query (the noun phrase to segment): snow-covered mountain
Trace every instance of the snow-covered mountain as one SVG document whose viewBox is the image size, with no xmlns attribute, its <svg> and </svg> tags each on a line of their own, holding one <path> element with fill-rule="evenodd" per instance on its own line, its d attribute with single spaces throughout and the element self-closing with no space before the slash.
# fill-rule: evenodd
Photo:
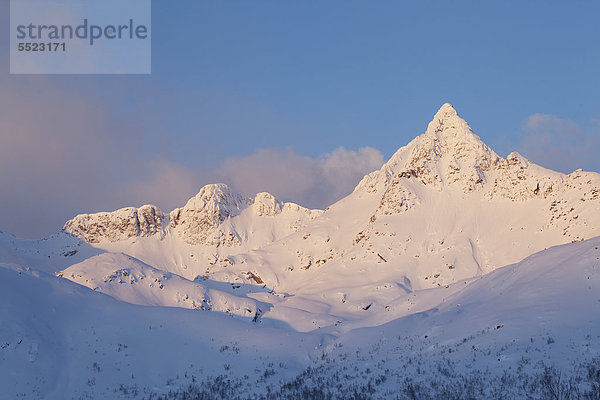
<svg viewBox="0 0 600 400">
<path fill-rule="evenodd" d="M 199 278 L 232 284 L 262 285 L 281 296 L 275 296 L 262 291 L 245 295 L 272 305 L 263 316 L 283 321 L 300 330 L 364 320 L 365 311 L 384 314 L 389 320 L 399 317 L 390 304 L 410 296 L 415 290 L 446 286 L 490 272 L 552 246 L 586 239 L 600 235 L 600 174 L 578 170 L 566 176 L 531 163 L 517 152 L 502 158 L 481 141 L 450 104 L 444 104 L 429 123 L 426 132 L 398 150 L 382 168 L 366 176 L 350 195 L 322 211 L 306 209 L 293 203 L 283 203 L 267 193 L 259 193 L 253 198 L 235 193 L 224 184 L 207 185 L 183 207 L 165 214 L 153 206 L 123 209 L 110 213 L 79 215 L 65 224 L 64 231 L 80 238 L 99 250 L 127 254 L 154 268 L 177 275 L 192 282 Z M 96 267 L 92 259 L 77 268 L 78 282 L 90 281 Z M 120 262 L 113 261 L 115 271 L 121 269 Z"/>
<path fill-rule="evenodd" d="M 129 207 L 112 212 L 78 215 L 71 220 L 67 221 L 63 229 L 89 243 L 112 242 L 123 241 L 132 238 L 153 236 L 162 240 L 167 232 L 173 232 L 185 243 L 210 247 L 228 247 L 239 246 L 250 241 L 250 246 L 258 246 L 264 243 L 255 241 L 254 236 L 265 236 L 270 242 L 299 229 L 321 214 L 321 210 L 309 210 L 293 203 L 283 203 L 268 193 L 258 193 L 253 199 L 234 192 L 225 184 L 211 184 L 203 187 L 198 194 L 189 200 L 184 207 L 178 208 L 166 215 L 155 206 L 146 205 L 139 208 Z"/>
<path fill-rule="evenodd" d="M 513 363 L 526 347 L 523 340 L 553 336 L 566 339 L 565 324 L 572 323 L 579 328 L 574 354 L 600 355 L 598 346 L 582 347 L 588 337 L 599 337 L 598 240 L 600 233 L 600 174 L 578 170 L 567 175 L 545 169 L 512 152 L 504 159 L 487 146 L 449 104 L 442 105 L 425 132 L 400 149 L 380 169 L 365 176 L 352 193 L 324 210 L 310 210 L 263 192 L 251 197 L 234 192 L 224 184 L 206 185 L 182 207 L 166 213 L 151 205 L 77 216 L 66 222 L 62 232 L 38 241 L 23 240 L 0 231 L 0 265 L 17 287 L 21 275 L 38 278 L 62 293 L 74 291 L 84 303 L 106 302 L 123 318 L 113 299 L 141 306 L 167 306 L 169 311 L 155 311 L 165 322 L 192 318 L 181 309 L 213 311 L 209 321 L 248 332 L 254 347 L 277 359 L 282 354 L 261 348 L 259 336 L 269 329 L 266 340 L 294 348 L 286 333 L 294 332 L 294 340 L 304 341 L 297 352 L 289 350 L 294 360 L 335 354 L 349 356 L 337 346 L 359 348 L 369 342 L 379 355 L 401 351 L 388 341 L 381 343 L 370 337 L 377 326 L 389 341 L 400 332 L 408 342 L 401 345 L 404 354 L 432 354 L 439 359 L 450 349 L 460 348 L 454 357 L 459 364 L 475 354 L 461 343 L 488 353 L 480 359 L 490 362 L 490 351 L 504 354 Z M 11 314 L 20 308 L 11 302 L 5 318 L 21 318 Z M 73 324 L 94 325 L 84 317 L 73 317 Z M 124 312 L 137 312 L 135 306 L 122 304 Z M 239 321 L 222 323 L 225 314 Z M 147 315 L 131 323 L 143 326 Z M 504 340 L 497 335 L 499 330 L 510 333 Z M 190 334 L 173 328 L 177 337 Z M 205 339 L 189 339 L 206 347 Z M 9 330 L 2 336 L 21 335 Z M 206 353 L 221 360 L 212 349 Z M 544 326 L 525 324 L 535 320 Z M 193 323 L 194 330 L 207 332 Z"/>
</svg>

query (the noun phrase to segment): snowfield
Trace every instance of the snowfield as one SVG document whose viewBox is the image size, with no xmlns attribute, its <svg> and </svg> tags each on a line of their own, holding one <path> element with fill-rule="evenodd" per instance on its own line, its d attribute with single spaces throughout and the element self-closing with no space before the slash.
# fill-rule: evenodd
<svg viewBox="0 0 600 400">
<path fill-rule="evenodd" d="M 381 169 L 366 176 L 348 196 L 324 210 L 310 210 L 263 192 L 249 198 L 221 184 L 207 185 L 183 207 L 166 213 L 151 205 L 103 213 L 79 215 L 66 223 L 61 233 L 31 242 L 0 231 L 0 318 L 0 398 L 173 398 L 461 398 L 599 398 L 600 388 L 600 174 L 578 170 L 567 176 L 535 165 L 516 152 L 503 159 L 487 147 L 448 103 L 435 114 L 425 133 L 397 151 Z"/>
</svg>

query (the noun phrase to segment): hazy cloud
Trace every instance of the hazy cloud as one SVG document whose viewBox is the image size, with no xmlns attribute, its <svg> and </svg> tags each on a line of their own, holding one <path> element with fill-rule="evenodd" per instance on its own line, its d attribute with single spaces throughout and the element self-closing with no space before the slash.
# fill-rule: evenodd
<svg viewBox="0 0 600 400">
<path fill-rule="evenodd" d="M 153 204 L 159 206 L 164 212 L 168 212 L 175 208 L 183 206 L 188 200 L 198 192 L 201 186 L 207 183 L 205 178 L 200 171 L 195 171 L 180 164 L 169 160 L 165 158 L 160 158 L 147 163 L 144 169 L 144 175 L 138 179 L 122 183 L 119 189 L 123 195 L 123 201 L 129 201 L 126 205 L 139 206 L 145 204 Z"/>
<path fill-rule="evenodd" d="M 215 176 L 228 183 L 235 189 L 245 193 L 252 194 L 262 191 L 267 191 L 284 200 L 296 202 L 304 206 L 316 208 L 324 208 L 351 192 L 355 186 L 364 175 L 376 169 L 380 168 L 384 161 L 382 155 L 378 150 L 368 147 L 353 151 L 340 147 L 331 152 L 315 158 L 300 155 L 289 149 L 262 149 L 247 157 L 226 159 L 215 175 Z"/>
<path fill-rule="evenodd" d="M 364 148 L 354 151 L 340 147 L 332 152 L 323 154 L 315 158 L 301 155 L 290 149 L 271 148 L 258 150 L 250 155 L 242 157 L 232 157 L 225 160 L 216 169 L 201 171 L 192 169 L 166 159 L 159 159 L 148 164 L 145 176 L 141 179 L 121 184 L 120 192 L 135 205 L 150 203 L 157 205 L 166 212 L 184 205 L 187 200 L 198 192 L 201 186 L 210 183 L 224 182 L 231 186 L 233 190 L 252 196 L 259 192 L 266 191 L 285 201 L 292 201 L 308 207 L 317 208 L 324 208 L 350 193 L 364 175 L 382 166 L 383 158 L 380 152 L 372 148 Z"/>
<path fill-rule="evenodd" d="M 248 156 L 228 158 L 211 170 L 192 169 L 161 155 L 160 148 L 151 154 L 141 152 L 148 138 L 134 127 L 115 121 L 105 104 L 95 101 L 93 97 L 82 98 L 72 92 L 62 91 L 41 79 L 36 79 L 34 93 L 26 88 L 28 82 L 7 82 L 6 91 L 10 96 L 0 96 L 0 228 L 25 237 L 39 237 L 58 231 L 66 220 L 78 213 L 111 210 L 127 206 L 155 204 L 165 211 L 181 206 L 205 184 L 219 182 L 229 183 L 235 190 L 251 195 L 261 191 L 268 191 L 283 199 L 311 207 L 325 207 L 350 192 L 363 175 L 381 166 L 384 158 L 376 149 L 368 148 L 352 151 L 341 148 L 314 158 L 301 155 L 290 149 L 262 149 Z"/>
<path fill-rule="evenodd" d="M 348 194 L 365 174 L 381 167 L 384 161 L 379 150 L 367 147 L 354 151 L 342 147 L 315 157 L 299 154 L 290 148 L 263 148 L 245 156 L 227 158 L 210 169 L 191 168 L 165 155 L 161 143 L 147 151 L 149 142 L 156 143 L 135 124 L 126 125 L 114 116 L 114 112 L 91 94 L 84 98 L 72 91 L 64 91 L 39 78 L 28 90 L 28 81 L 6 81 L 4 96 L 0 96 L 0 228 L 24 237 L 39 237 L 58 231 L 66 220 L 78 213 L 112 210 L 122 207 L 155 204 L 165 211 L 181 206 L 205 184 L 219 182 L 228 183 L 234 190 L 250 195 L 265 190 L 281 199 L 314 208 L 324 208 Z M 546 167 L 564 172 L 570 172 L 578 168 L 600 171 L 600 124 L 585 128 L 554 115 L 534 114 L 528 118 L 518 150 L 533 161 Z"/>
<path fill-rule="evenodd" d="M 48 233 L 48 226 L 54 226 L 56 230 L 60 228 L 65 216 L 82 210 L 82 207 L 97 208 L 104 205 L 113 206 L 118 203 L 119 195 L 111 190 L 110 183 L 119 179 L 121 170 L 132 170 L 135 166 L 127 151 L 135 144 L 135 134 L 118 139 L 111 133 L 115 129 L 111 125 L 102 105 L 70 96 L 39 79 L 33 87 L 27 89 L 27 82 L 16 87 L 11 81 L 5 81 L 3 89 L 11 95 L 0 97 L 0 217 L 0 228 L 20 234 L 36 236 L 38 232 Z"/>
<path fill-rule="evenodd" d="M 600 158 L 598 154 L 600 147 L 600 126 L 596 125 L 589 128 L 585 128 L 571 121 L 547 114 L 533 114 L 527 120 L 525 126 L 525 133 L 518 147 L 520 152 L 530 160 L 545 167 L 565 173 L 569 173 L 579 168 L 586 170 L 600 171 Z"/>
</svg>

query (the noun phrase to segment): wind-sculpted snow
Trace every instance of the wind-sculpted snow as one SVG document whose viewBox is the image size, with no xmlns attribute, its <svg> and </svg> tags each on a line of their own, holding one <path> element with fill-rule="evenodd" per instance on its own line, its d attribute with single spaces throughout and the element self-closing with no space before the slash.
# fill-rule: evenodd
<svg viewBox="0 0 600 400">
<path fill-rule="evenodd" d="M 269 305 L 265 303 L 260 303 L 250 298 L 238 296 L 208 287 L 204 284 L 187 280 L 181 277 L 152 267 L 130 256 L 124 254 L 104 253 L 79 263 L 59 272 L 57 276 L 68 279 L 94 290 L 107 294 L 119 300 L 134 304 L 177 307 L 192 309 L 217 311 L 239 316 L 253 318 L 259 318 L 262 312 L 267 310 Z"/>
</svg>

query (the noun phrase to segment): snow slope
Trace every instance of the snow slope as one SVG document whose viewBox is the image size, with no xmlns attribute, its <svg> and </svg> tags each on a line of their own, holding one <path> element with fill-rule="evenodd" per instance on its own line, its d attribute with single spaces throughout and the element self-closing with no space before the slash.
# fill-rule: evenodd
<svg viewBox="0 0 600 400">
<path fill-rule="evenodd" d="M 486 392 L 494 389 L 490 382 L 502 385 L 507 373 L 530 378 L 550 365 L 563 370 L 565 377 L 582 373 L 576 366 L 600 358 L 600 237 L 586 241 L 558 246 L 534 255 L 520 263 L 504 267 L 470 282 L 456 282 L 463 290 L 440 287 L 413 292 L 413 302 L 437 304 L 380 326 L 369 326 L 342 333 L 331 327 L 304 333 L 269 327 L 230 318 L 224 314 L 170 307 L 146 307 L 127 304 L 63 279 L 36 270 L 0 262 L 0 305 L 0 319 L 11 322 L 0 325 L 0 398 L 143 398 L 189 387 L 209 387 L 217 382 L 227 397 L 249 398 L 269 392 L 291 393 L 298 386 L 316 391 L 325 389 L 343 399 L 355 389 L 377 399 L 400 395 L 408 388 L 463 382 L 466 375 L 483 385 L 475 398 L 524 398 L 523 389 L 509 382 L 499 397 Z M 586 380 L 579 383 L 583 392 L 590 389 Z"/>
<path fill-rule="evenodd" d="M 146 307 L 127 304 L 69 281 L 37 270 L 0 262 L 0 280 L 2 287 L 0 294 L 0 319 L 6 323 L 0 324 L 0 399 L 31 398 L 55 399 L 86 398 L 112 399 L 125 397 L 123 388 L 133 391 L 136 386 L 140 388 L 139 397 L 157 388 L 161 392 L 170 390 L 168 381 L 181 377 L 200 379 L 225 373 L 256 378 L 266 369 L 266 355 L 282 363 L 281 376 L 286 376 L 304 366 L 311 350 L 318 346 L 319 337 L 256 325 L 228 317 L 224 314 L 169 307 Z"/>
<path fill-rule="evenodd" d="M 0 262 L 11 262 L 19 265 L 36 268 L 49 273 L 53 273 L 57 271 L 96 255 L 104 252 L 104 250 L 94 247 L 65 232 L 61 232 L 39 240 L 31 240 L 18 238 L 8 232 L 0 231 Z"/>
<path fill-rule="evenodd" d="M 119 300 L 141 305 L 166 306 L 194 309 L 218 311 L 249 318 L 259 318 L 263 311 L 267 309 L 268 304 L 262 304 L 252 299 L 209 287 L 205 284 L 193 282 L 173 274 L 152 267 L 130 256 L 120 253 L 103 253 L 76 264 L 58 273 L 57 276 L 66 278 L 89 288 L 109 295 Z M 226 285 L 230 291 L 244 292 L 240 285 Z"/>
</svg>

